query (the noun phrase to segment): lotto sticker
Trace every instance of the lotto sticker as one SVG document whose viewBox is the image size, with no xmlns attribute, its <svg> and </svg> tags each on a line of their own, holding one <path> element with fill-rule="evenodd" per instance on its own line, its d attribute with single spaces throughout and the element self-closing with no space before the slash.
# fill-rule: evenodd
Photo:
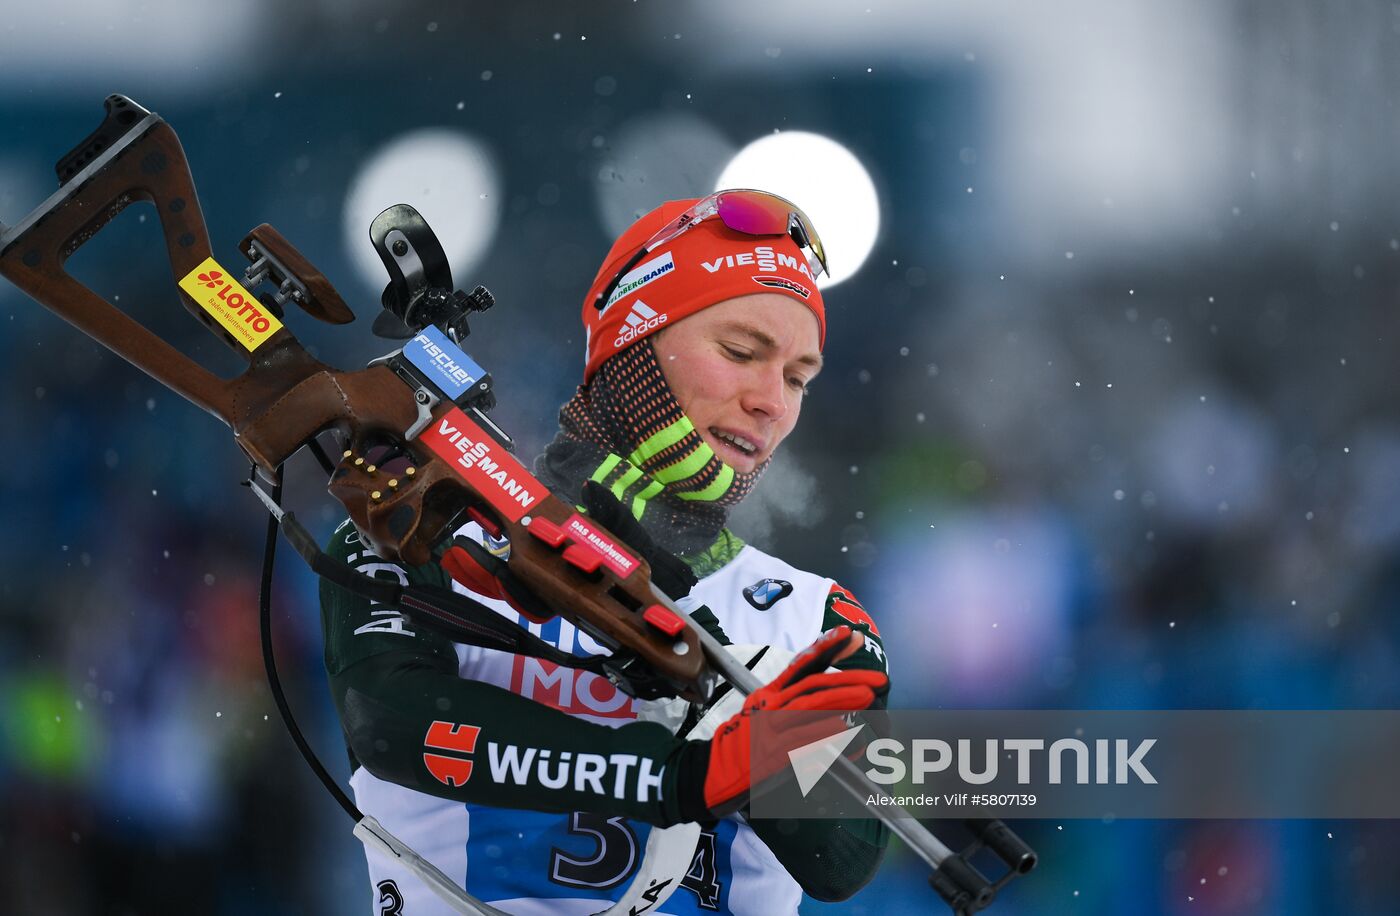
<svg viewBox="0 0 1400 916">
<path fill-rule="evenodd" d="M 456 401 L 463 393 L 487 373 L 435 326 L 427 326 L 403 347 L 403 355 L 422 372 L 446 395 L 448 400 Z"/>
<path fill-rule="evenodd" d="M 495 509 L 512 522 L 518 522 L 535 503 L 545 498 L 549 491 L 508 452 L 461 411 L 454 407 L 424 430 L 418 439 L 448 463 Z"/>
<path fill-rule="evenodd" d="M 255 350 L 284 326 L 280 321 L 211 256 L 179 281 L 179 286 L 250 352 Z"/>
</svg>

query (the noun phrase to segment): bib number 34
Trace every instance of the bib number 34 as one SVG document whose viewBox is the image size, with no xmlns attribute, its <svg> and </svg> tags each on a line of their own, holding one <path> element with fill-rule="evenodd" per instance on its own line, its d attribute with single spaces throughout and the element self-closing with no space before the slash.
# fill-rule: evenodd
<svg viewBox="0 0 1400 916">
<path fill-rule="evenodd" d="M 574 812 L 571 816 L 569 830 L 570 835 L 592 838 L 594 847 L 583 856 L 552 846 L 549 873 L 551 881 L 564 886 L 602 890 L 618 887 L 629 877 L 637 865 L 640 842 L 635 832 L 625 818 L 584 812 Z M 722 887 L 718 881 L 715 833 L 706 831 L 701 834 L 691 866 L 680 886 L 694 894 L 701 909 L 718 911 Z"/>
</svg>

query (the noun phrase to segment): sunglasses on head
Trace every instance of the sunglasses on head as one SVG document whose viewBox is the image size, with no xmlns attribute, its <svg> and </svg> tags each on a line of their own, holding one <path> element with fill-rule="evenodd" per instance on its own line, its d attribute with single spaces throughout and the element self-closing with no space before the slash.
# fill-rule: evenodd
<svg viewBox="0 0 1400 916">
<path fill-rule="evenodd" d="M 647 255 L 705 220 L 718 216 L 725 226 L 733 231 L 752 236 L 790 236 L 800 249 L 808 252 L 808 267 L 814 277 L 821 273 L 828 273 L 823 245 L 809 218 L 791 202 L 771 193 L 749 189 L 731 189 L 717 192 L 701 200 L 669 223 L 644 243 L 638 252 L 621 267 L 594 301 L 595 309 L 600 312 L 606 308 L 612 295 L 627 274 Z"/>
</svg>

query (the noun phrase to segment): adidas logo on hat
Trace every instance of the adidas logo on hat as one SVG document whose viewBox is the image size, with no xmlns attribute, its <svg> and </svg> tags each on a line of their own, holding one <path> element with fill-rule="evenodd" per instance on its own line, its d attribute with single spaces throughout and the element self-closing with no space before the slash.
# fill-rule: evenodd
<svg viewBox="0 0 1400 916">
<path fill-rule="evenodd" d="M 641 300 L 637 300 L 632 306 L 626 317 L 617 337 L 614 343 L 614 347 L 623 347 L 638 336 L 649 332 L 666 323 L 668 316 L 664 313 L 658 313 Z"/>
</svg>

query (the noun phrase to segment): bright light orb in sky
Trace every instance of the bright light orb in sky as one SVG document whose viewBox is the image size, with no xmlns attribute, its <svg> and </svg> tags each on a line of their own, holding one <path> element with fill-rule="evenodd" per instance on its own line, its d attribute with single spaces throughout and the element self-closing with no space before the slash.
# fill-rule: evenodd
<svg viewBox="0 0 1400 916">
<path fill-rule="evenodd" d="M 351 181 L 344 209 L 343 237 L 350 257 L 362 279 L 373 289 L 382 289 L 389 279 L 369 240 L 369 224 L 384 208 L 404 202 L 418 210 L 439 238 L 451 266 L 455 285 L 469 289 L 475 284 L 469 273 L 488 249 L 498 228 L 501 199 L 499 173 L 485 144 L 453 129 L 427 128 L 402 135 L 372 153 Z"/>
<path fill-rule="evenodd" d="M 878 234 L 880 215 L 875 187 L 870 175 L 858 158 L 842 145 L 820 134 L 789 130 L 755 140 L 738 152 L 721 174 L 717 188 L 752 188 L 770 191 L 792 201 L 810 217 L 825 246 L 831 275 L 817 281 L 822 288 L 833 286 L 855 274 L 872 250 Z"/>
</svg>

